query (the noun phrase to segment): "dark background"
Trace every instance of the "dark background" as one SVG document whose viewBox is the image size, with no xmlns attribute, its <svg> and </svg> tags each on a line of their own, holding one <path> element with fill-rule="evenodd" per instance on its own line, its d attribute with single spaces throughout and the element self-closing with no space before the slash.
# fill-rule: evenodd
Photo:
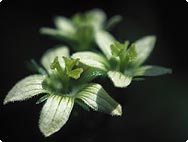
<svg viewBox="0 0 188 142">
<path fill-rule="evenodd" d="M 67 142 L 76 141 L 81 142 L 108 141 L 143 142 L 185 142 L 188 138 L 188 66 L 187 62 L 188 50 L 188 27 L 188 3 L 184 0 L 169 1 L 161 0 L 126 0 L 122 1 L 98 0 L 80 1 L 82 0 L 40 1 L 15 1 L 3 0 L 0 4 L 0 73 L 0 86 L 0 139 L 4 142 L 11 142 L 15 141 L 22 142 Z M 158 38 L 156 46 L 152 54 L 147 62 L 149 64 L 156 64 L 173 68 L 173 74 L 154 78 L 148 78 L 144 81 L 134 82 L 127 89 L 110 89 L 113 85 L 105 85 L 105 87 L 114 98 L 122 104 L 123 108 L 123 117 L 112 117 L 108 115 L 91 111 L 87 112 L 75 106 L 75 110 L 66 125 L 57 133 L 48 138 L 44 138 L 38 127 L 38 122 L 39 114 L 43 104 L 35 105 L 36 98 L 23 102 L 10 104 L 3 106 L 3 100 L 7 93 L 16 82 L 31 73 L 26 68 L 25 64 L 29 59 L 34 58 L 38 61 L 45 50 L 51 48 L 60 42 L 39 34 L 39 28 L 43 26 L 53 27 L 53 18 L 57 15 L 62 15 L 68 17 L 77 12 L 82 12 L 94 8 L 100 8 L 106 11 L 109 17 L 118 14 L 122 15 L 124 19 L 112 32 L 118 39 L 123 40 L 128 39 L 133 41 L 145 35 L 151 34 L 155 34 Z"/>
</svg>

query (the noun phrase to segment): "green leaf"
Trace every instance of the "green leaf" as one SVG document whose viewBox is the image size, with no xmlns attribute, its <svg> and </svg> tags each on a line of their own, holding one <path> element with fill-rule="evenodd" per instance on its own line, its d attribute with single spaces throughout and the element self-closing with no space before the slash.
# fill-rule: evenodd
<svg viewBox="0 0 188 142">
<path fill-rule="evenodd" d="M 84 109 L 84 110 L 89 111 L 90 111 L 89 105 L 88 107 L 87 104 L 86 104 L 80 99 L 75 99 L 75 103 L 76 103 Z"/>
<path fill-rule="evenodd" d="M 50 67 L 53 62 L 56 56 L 57 57 L 58 57 L 59 62 L 62 68 L 66 67 L 65 66 L 64 59 L 63 61 L 62 56 L 69 57 L 69 49 L 65 46 L 58 46 L 60 47 L 53 48 L 46 51 L 43 55 L 41 59 L 41 62 L 42 64 L 49 73 L 53 72 L 52 71 Z"/>
<path fill-rule="evenodd" d="M 99 111 L 104 112 L 108 114 L 119 116 L 123 114 L 122 113 L 121 105 L 114 100 L 114 99 L 110 97 L 106 91 L 104 90 L 100 84 L 98 84 L 92 83 L 94 84 L 89 84 L 84 87 L 76 96 L 76 98 L 78 98 L 85 102 L 86 104 L 96 111 Z"/>
<path fill-rule="evenodd" d="M 58 30 L 62 31 L 65 35 L 69 36 L 69 35 L 73 36 L 76 32 L 76 28 L 73 24 L 72 21 L 65 17 L 60 16 L 56 16 L 58 17 L 55 17 L 54 21 L 55 25 L 56 26 Z"/>
<path fill-rule="evenodd" d="M 26 63 L 28 69 L 34 73 L 38 74 L 47 75 L 47 74 L 46 70 L 39 65 L 34 59 L 31 59 L 28 63 L 27 61 L 27 65 Z"/>
<path fill-rule="evenodd" d="M 4 104 L 6 104 L 10 102 L 19 101 L 27 100 L 28 99 L 39 94 L 43 93 L 47 93 L 47 91 L 42 88 L 42 83 L 45 78 L 45 76 L 39 75 L 33 75 L 29 76 L 21 80 L 9 91 L 7 96 L 6 97 L 4 101 Z"/>
<path fill-rule="evenodd" d="M 101 69 L 102 70 L 107 70 L 107 69 L 109 66 L 107 60 L 102 55 L 92 52 L 87 51 L 83 52 L 77 52 L 72 55 L 72 58 L 76 59 L 77 58 L 81 60 L 79 61 L 87 65 L 92 67 Z"/>
<path fill-rule="evenodd" d="M 172 70 L 168 68 L 157 66 L 145 65 L 147 66 L 143 66 L 137 69 L 135 73 L 135 76 L 157 76 L 165 74 L 169 74 L 172 73 Z"/>
<path fill-rule="evenodd" d="M 43 102 L 48 99 L 49 95 L 50 94 L 47 94 L 43 96 L 35 103 L 38 104 L 39 104 Z"/>
<path fill-rule="evenodd" d="M 71 112 L 74 104 L 74 99 L 70 97 L 64 97 L 57 95 L 51 95 L 48 99 L 44 106 L 43 107 L 40 116 L 39 123 L 39 127 L 41 131 L 46 137 L 51 135 L 60 130 L 66 123 L 69 118 Z"/>
<path fill-rule="evenodd" d="M 135 60 L 135 64 L 139 66 L 140 65 L 146 60 L 152 51 L 156 42 L 156 37 L 154 36 L 146 36 L 138 40 L 133 44 L 135 44 L 135 48 L 137 53 L 137 58 Z"/>
<path fill-rule="evenodd" d="M 82 63 L 80 63 L 80 65 L 83 69 L 84 70 L 81 76 L 82 77 L 80 77 L 78 82 L 81 83 L 85 83 L 90 82 L 94 79 L 98 77 L 101 77 L 106 76 L 106 71 L 102 70 L 98 68 L 94 68 L 89 66 Z"/>
<path fill-rule="evenodd" d="M 113 83 L 115 87 L 123 88 L 128 86 L 131 82 L 132 80 L 132 76 L 128 74 L 127 75 L 120 73 L 122 72 L 114 71 L 109 71 L 108 74 L 109 79 L 110 78 Z"/>
<path fill-rule="evenodd" d="M 114 37 L 109 33 L 105 31 L 98 31 L 96 34 L 96 42 L 99 47 L 107 58 L 110 59 L 112 55 L 110 45 L 111 47 L 111 43 L 112 45 L 115 41 Z"/>
<path fill-rule="evenodd" d="M 122 17 L 120 15 L 116 15 L 112 17 L 108 20 L 106 27 L 107 30 L 110 30 L 116 25 L 120 22 L 122 21 Z"/>
</svg>

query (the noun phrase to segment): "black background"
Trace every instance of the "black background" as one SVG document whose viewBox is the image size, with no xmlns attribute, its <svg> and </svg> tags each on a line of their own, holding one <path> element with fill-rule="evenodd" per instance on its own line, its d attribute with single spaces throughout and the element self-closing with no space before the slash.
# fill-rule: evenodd
<svg viewBox="0 0 188 142">
<path fill-rule="evenodd" d="M 22 142 L 53 142 L 80 141 L 84 142 L 105 141 L 146 142 L 185 142 L 188 138 L 188 66 L 187 61 L 188 52 L 187 48 L 188 34 L 188 3 L 184 0 L 171 1 L 159 0 L 126 0 L 122 1 L 98 0 L 80 1 L 82 0 L 40 1 L 15 1 L 3 0 L 0 4 L 0 67 L 0 86 L 0 139 L 4 142 L 11 142 L 15 141 Z M 100 8 L 106 11 L 109 17 L 118 14 L 122 15 L 124 20 L 113 30 L 113 34 L 121 41 L 127 39 L 133 41 L 145 35 L 152 34 L 157 35 L 157 43 L 155 48 L 147 63 L 161 65 L 173 68 L 173 74 L 154 78 L 147 78 L 145 81 L 133 82 L 131 86 L 125 89 L 110 89 L 113 85 L 104 85 L 106 90 L 123 106 L 123 117 L 112 117 L 105 114 L 91 111 L 87 112 L 77 107 L 75 109 L 66 125 L 57 133 L 48 138 L 44 138 L 38 127 L 38 122 L 39 114 L 43 104 L 35 105 L 36 98 L 23 102 L 10 104 L 3 106 L 3 100 L 10 88 L 20 79 L 31 73 L 26 69 L 25 64 L 29 59 L 34 58 L 38 61 L 45 50 L 51 48 L 60 42 L 39 34 L 39 28 L 43 26 L 53 27 L 53 18 L 57 15 L 62 15 L 68 17 L 77 12 L 83 12 L 94 8 Z"/>
</svg>

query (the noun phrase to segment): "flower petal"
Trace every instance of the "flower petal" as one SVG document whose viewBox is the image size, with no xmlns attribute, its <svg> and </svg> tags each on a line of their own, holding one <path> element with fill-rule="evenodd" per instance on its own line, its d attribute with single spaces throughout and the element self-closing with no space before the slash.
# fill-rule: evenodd
<svg viewBox="0 0 188 142">
<path fill-rule="evenodd" d="M 150 65 L 145 65 L 147 66 L 143 66 L 137 69 L 135 73 L 135 76 L 159 76 L 160 75 L 172 73 L 172 70 L 168 68 L 158 66 Z"/>
<path fill-rule="evenodd" d="M 121 72 L 115 71 L 109 71 L 108 74 L 109 79 L 110 78 L 113 83 L 115 87 L 123 88 L 128 86 L 131 82 L 132 80 L 132 76 L 123 74 Z"/>
<path fill-rule="evenodd" d="M 97 68 L 104 70 L 107 70 L 108 63 L 104 57 L 102 55 L 87 51 L 83 52 L 77 52 L 72 55 L 72 58 L 77 59 L 77 58 L 81 60 L 79 61 L 87 65 L 92 67 Z"/>
<path fill-rule="evenodd" d="M 25 78 L 20 81 L 9 91 L 7 96 L 6 97 L 4 101 L 4 104 L 6 104 L 10 102 L 18 101 L 22 101 L 30 98 L 36 95 L 43 93 L 47 93 L 47 91 L 42 88 L 42 83 L 45 78 L 45 76 L 39 75 L 32 75 L 30 76 L 29 76 Z"/>
<path fill-rule="evenodd" d="M 45 27 L 42 27 L 40 30 L 40 32 L 41 34 L 51 36 L 57 39 L 66 41 L 67 42 L 73 42 L 75 39 L 75 35 L 67 34 L 66 32 L 62 32 L 61 30 Z"/>
<path fill-rule="evenodd" d="M 58 56 L 58 59 L 62 67 L 64 68 L 65 64 L 63 59 L 62 58 L 63 56 L 68 57 L 69 57 L 69 51 L 68 47 L 64 46 L 59 46 L 61 47 L 58 47 L 50 49 L 44 53 L 44 54 L 41 59 L 41 62 L 42 64 L 49 73 L 52 71 L 50 67 L 50 66 L 53 62 L 56 56 L 57 58 Z"/>
<path fill-rule="evenodd" d="M 156 42 L 156 37 L 154 36 L 146 36 L 138 40 L 133 44 L 135 44 L 135 48 L 137 53 L 137 58 L 135 60 L 135 64 L 138 65 L 142 64 L 148 57 L 152 51 Z"/>
<path fill-rule="evenodd" d="M 60 16 L 56 16 L 58 17 L 55 17 L 54 21 L 55 25 L 57 28 L 58 29 L 62 31 L 65 35 L 69 36 L 70 35 L 74 35 L 76 33 L 76 29 L 73 24 L 72 21 L 65 17 Z"/>
<path fill-rule="evenodd" d="M 88 11 L 87 16 L 92 18 L 89 19 L 91 19 L 91 23 L 96 31 L 97 30 L 98 30 L 103 28 L 104 24 L 104 23 L 106 20 L 106 15 L 102 10 L 98 9 L 94 9 L 90 11 Z"/>
<path fill-rule="evenodd" d="M 112 115 L 116 115 L 118 116 L 122 115 L 122 109 L 120 104 L 116 102 L 113 98 L 108 95 L 108 94 L 103 88 L 100 84 L 91 83 L 87 85 L 76 95 L 77 96 L 75 97 L 80 99 L 93 109 L 96 111 L 101 111 Z"/>
<path fill-rule="evenodd" d="M 122 21 L 122 17 L 120 15 L 116 15 L 112 17 L 108 20 L 106 27 L 107 30 L 110 30 L 116 25 L 120 22 Z"/>
<path fill-rule="evenodd" d="M 70 97 L 64 97 L 56 95 L 53 95 L 49 97 L 47 101 L 44 105 L 41 112 L 39 122 L 39 127 L 41 131 L 46 137 L 51 135 L 61 129 L 65 124 L 69 118 L 71 112 L 74 104 L 74 99 Z"/>
<path fill-rule="evenodd" d="M 105 31 L 98 31 L 97 33 L 96 31 L 95 39 L 96 37 L 96 42 L 99 47 L 108 59 L 110 59 L 112 55 L 110 46 L 115 42 L 115 40 L 113 36 L 109 33 Z"/>
</svg>

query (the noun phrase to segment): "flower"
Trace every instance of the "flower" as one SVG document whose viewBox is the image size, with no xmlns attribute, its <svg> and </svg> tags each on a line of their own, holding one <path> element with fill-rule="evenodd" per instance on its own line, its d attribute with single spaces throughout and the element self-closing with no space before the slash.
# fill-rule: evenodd
<svg viewBox="0 0 188 142">
<path fill-rule="evenodd" d="M 116 24 L 121 21 L 121 16 L 117 15 L 110 18 L 108 22 L 106 22 L 106 15 L 102 10 L 98 9 L 94 9 L 81 14 L 83 13 L 78 13 L 73 16 L 73 17 L 69 19 L 65 17 L 59 16 L 54 19 L 54 21 L 56 29 L 49 28 L 43 27 L 45 28 L 41 28 L 40 32 L 43 34 L 52 36 L 58 39 L 62 40 L 66 42 L 73 47 L 73 50 L 77 51 L 81 51 L 86 50 L 91 48 L 95 42 L 95 35 L 96 31 L 102 30 L 106 29 L 109 30 Z"/>
<path fill-rule="evenodd" d="M 97 68 L 106 72 L 106 73 L 113 83 L 115 87 L 119 87 L 121 88 L 126 87 L 133 81 L 131 80 L 138 79 L 135 77 L 152 76 L 156 76 L 171 73 L 171 69 L 166 68 L 164 67 L 149 65 L 142 65 L 147 58 L 148 58 L 154 47 L 156 41 L 156 37 L 154 36 L 147 36 L 140 39 L 130 45 L 128 41 L 127 41 L 123 44 L 119 43 L 114 37 L 107 32 L 105 31 L 98 31 L 96 34 L 96 41 L 100 49 L 102 50 L 103 54 L 85 51 L 86 52 L 78 52 L 73 54 L 71 58 L 79 58 L 81 62 L 90 66 L 93 67 Z"/>
<path fill-rule="evenodd" d="M 62 128 L 66 123 L 70 115 L 72 110 L 75 103 L 79 104 L 81 106 L 88 106 L 94 110 L 117 116 L 121 115 L 122 113 L 121 105 L 111 98 L 101 85 L 96 83 L 91 83 L 92 79 L 102 74 L 102 72 L 99 72 L 79 62 L 79 59 L 69 59 L 69 52 L 68 48 L 64 46 L 49 50 L 43 56 L 41 60 L 42 65 L 46 70 L 46 75 L 42 75 L 38 74 L 28 76 L 17 83 L 9 92 L 4 101 L 4 105 L 10 102 L 26 100 L 40 94 L 45 94 L 36 102 L 39 103 L 46 101 L 43 107 L 40 115 L 39 124 L 40 131 L 47 137 L 53 134 Z"/>
</svg>

